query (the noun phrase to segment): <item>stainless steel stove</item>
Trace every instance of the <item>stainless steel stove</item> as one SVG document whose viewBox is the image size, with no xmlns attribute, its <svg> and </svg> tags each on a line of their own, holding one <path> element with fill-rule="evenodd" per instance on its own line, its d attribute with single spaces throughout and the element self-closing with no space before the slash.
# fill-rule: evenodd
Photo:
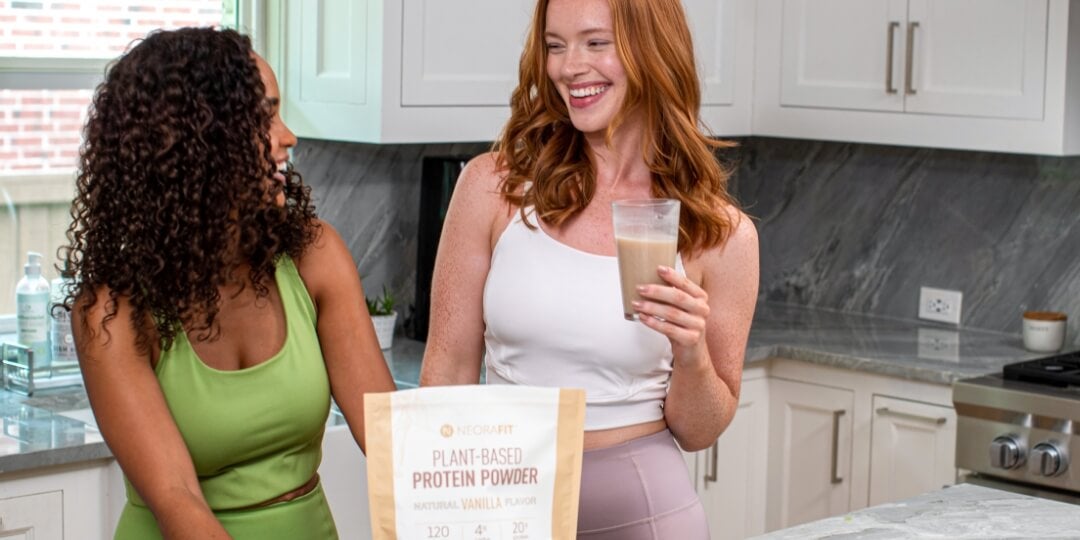
<svg viewBox="0 0 1080 540">
<path fill-rule="evenodd" d="M 1007 365 L 1001 373 L 959 381 L 954 384 L 953 399 L 957 415 L 957 436 L 956 467 L 971 472 L 966 481 L 1080 504 L 1080 351 Z"/>
</svg>

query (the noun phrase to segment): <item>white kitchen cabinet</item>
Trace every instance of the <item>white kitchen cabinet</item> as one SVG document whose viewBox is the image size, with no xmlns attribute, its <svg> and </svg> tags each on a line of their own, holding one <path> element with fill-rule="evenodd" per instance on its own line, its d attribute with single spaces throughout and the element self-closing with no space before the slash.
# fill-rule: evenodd
<svg viewBox="0 0 1080 540">
<path fill-rule="evenodd" d="M 852 398 L 851 412 L 841 414 L 850 418 L 849 467 L 844 467 L 843 443 L 839 448 L 837 469 L 849 472 L 839 485 L 847 484 L 850 495 L 849 508 L 841 509 L 839 504 L 831 505 L 836 513 L 857 510 L 872 504 L 895 501 L 906 497 L 905 490 L 928 486 L 920 492 L 936 489 L 956 481 L 952 458 L 955 452 L 955 414 L 952 407 L 951 386 L 813 364 L 797 360 L 774 358 L 769 363 L 770 427 L 770 474 L 768 504 L 770 511 L 769 530 L 781 527 L 783 505 L 792 499 L 791 493 L 805 493 L 821 487 L 821 479 L 828 471 L 793 476 L 778 468 L 789 451 L 815 458 L 809 463 L 797 458 L 800 467 L 821 468 L 822 429 L 830 428 L 823 416 L 817 420 L 819 433 L 814 449 L 789 447 L 778 418 L 777 404 L 788 400 L 787 393 L 792 392 L 801 401 L 815 399 L 805 396 L 806 392 L 820 391 L 822 395 L 846 391 Z M 903 476 L 905 467 L 930 467 L 934 471 L 928 474 L 921 470 L 913 477 L 888 485 L 889 470 Z M 924 418 L 936 427 L 933 438 L 917 435 L 922 426 L 915 423 Z M 878 472 L 890 455 L 895 456 L 896 463 Z M 892 422 L 898 432 L 890 435 L 890 427 L 884 422 Z M 841 422 L 838 436 L 842 439 L 845 426 Z M 802 388 L 791 390 L 790 382 L 794 382 Z M 935 422 L 942 417 L 947 420 L 939 426 Z M 819 503 L 818 511 L 823 511 L 824 503 Z"/>
<path fill-rule="evenodd" d="M 267 58 L 276 69 L 283 93 L 283 118 L 298 136 L 359 142 L 395 143 L 493 140 L 507 117 L 509 96 L 516 82 L 517 64 L 532 9 L 532 0 L 318 0 L 288 3 L 278 0 L 270 2 Z"/>
<path fill-rule="evenodd" d="M 749 135 L 751 131 L 753 88 L 753 53 L 755 29 L 755 17 L 754 0 L 682 0 L 691 29 L 695 50 L 695 57 L 702 86 L 701 120 L 707 132 L 720 136 Z"/>
<path fill-rule="evenodd" d="M 283 96 L 282 117 L 300 137 L 378 143 L 494 141 L 509 115 L 509 98 L 517 82 L 518 63 L 534 8 L 535 0 L 316 0 L 301 2 L 267 1 L 266 57 L 276 70 Z M 703 81 L 702 120 L 718 136 L 750 133 L 754 20 L 753 0 L 683 0 L 694 28 L 696 54 Z"/>
<path fill-rule="evenodd" d="M 732 423 L 711 449 L 685 455 L 714 538 L 742 538 L 927 492 L 955 482 L 955 414 L 951 405 L 951 387 L 782 358 L 773 358 L 748 365 L 744 372 L 739 407 Z"/>
<path fill-rule="evenodd" d="M 517 67 L 531 18 L 534 2 L 530 0 L 404 0 L 402 23 L 402 76 L 401 105 L 406 106 L 506 106 L 517 81 Z"/>
<path fill-rule="evenodd" d="M 883 396 L 875 396 L 873 400 L 872 440 L 869 502 L 870 506 L 904 499 L 953 484 L 955 480 L 956 415 L 954 408 Z"/>
<path fill-rule="evenodd" d="M 769 530 L 780 529 L 849 511 L 851 503 L 852 434 L 854 398 L 851 390 L 780 379 L 770 380 L 769 427 L 769 503 L 766 519 Z"/>
<path fill-rule="evenodd" d="M 332 513 L 341 540 L 367 540 L 371 538 L 371 527 L 367 488 L 366 459 L 346 425 L 327 426 L 323 442 L 323 458 L 319 470 L 320 480 Z"/>
<path fill-rule="evenodd" d="M 782 3 L 782 33 L 780 37 L 782 52 L 780 105 L 787 106 L 903 111 L 903 94 L 895 90 L 900 79 L 894 77 L 896 70 L 890 70 L 903 47 L 895 51 L 896 39 L 889 44 L 886 36 L 902 35 L 902 21 L 906 18 L 907 0 L 793 0 Z"/>
<path fill-rule="evenodd" d="M 763 427 L 768 423 L 768 407 L 767 380 L 761 378 L 753 380 L 742 380 L 739 407 L 732 422 L 712 447 L 697 453 L 698 463 L 695 485 L 707 516 L 712 539 L 740 539 L 763 534 L 765 530 L 765 522 L 768 433 Z"/>
<path fill-rule="evenodd" d="M 30 540 L 63 540 L 63 520 L 56 517 L 63 515 L 63 494 L 60 490 L 19 496 L 0 499 L 0 537 L 7 539 Z"/>
<path fill-rule="evenodd" d="M 912 51 L 904 64 L 905 83 L 900 92 L 905 95 L 905 111 L 911 113 L 1042 120 L 1046 63 L 1048 0 L 909 0 L 903 47 Z"/>
<path fill-rule="evenodd" d="M 1063 0 L 759 0 L 758 6 L 753 130 L 754 134 L 863 142 L 1050 154 L 1080 154 L 1080 25 L 1080 7 Z"/>
<path fill-rule="evenodd" d="M 1047 0 L 828 0 L 787 0 L 783 5 L 781 105 L 789 106 L 888 111 L 951 115 L 1042 119 L 1045 75 Z"/>
<path fill-rule="evenodd" d="M 124 499 L 124 492 L 116 493 L 115 473 L 118 469 L 111 459 L 74 466 L 65 466 L 27 472 L 5 473 L 0 481 L 0 538 L 21 538 L 37 540 L 90 540 L 112 538 L 118 506 L 115 501 Z"/>
</svg>

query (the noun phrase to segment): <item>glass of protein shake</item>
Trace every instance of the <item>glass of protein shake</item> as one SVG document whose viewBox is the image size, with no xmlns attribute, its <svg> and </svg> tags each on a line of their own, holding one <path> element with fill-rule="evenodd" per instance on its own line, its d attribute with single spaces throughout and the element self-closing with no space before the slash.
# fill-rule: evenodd
<svg viewBox="0 0 1080 540">
<path fill-rule="evenodd" d="M 617 255 L 622 293 L 624 318 L 634 321 L 639 319 L 631 303 L 642 298 L 635 291 L 638 285 L 654 283 L 664 284 L 658 273 L 658 266 L 663 265 L 674 268 L 676 259 L 680 209 L 680 201 L 671 199 L 631 199 L 612 202 L 614 234 L 617 246 Z"/>
</svg>

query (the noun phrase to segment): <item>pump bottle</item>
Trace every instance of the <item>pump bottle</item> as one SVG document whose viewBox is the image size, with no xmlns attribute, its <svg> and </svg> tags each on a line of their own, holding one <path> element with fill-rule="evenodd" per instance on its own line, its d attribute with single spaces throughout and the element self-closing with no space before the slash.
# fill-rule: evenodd
<svg viewBox="0 0 1080 540">
<path fill-rule="evenodd" d="M 65 371 L 69 368 L 77 371 L 77 356 L 72 331 L 70 313 L 62 307 L 57 307 L 64 303 L 71 287 L 75 284 L 69 269 L 65 266 L 59 277 L 52 280 L 50 290 L 51 295 L 49 308 L 50 322 L 50 339 L 53 370 L 61 370 Z"/>
<path fill-rule="evenodd" d="M 41 261 L 42 257 L 39 253 L 29 252 L 27 257 L 28 261 L 24 267 L 24 276 L 16 285 L 16 297 L 17 339 L 19 343 L 30 348 L 33 352 L 34 371 L 52 366 L 49 341 L 49 319 L 50 287 L 48 282 L 41 274 Z"/>
</svg>

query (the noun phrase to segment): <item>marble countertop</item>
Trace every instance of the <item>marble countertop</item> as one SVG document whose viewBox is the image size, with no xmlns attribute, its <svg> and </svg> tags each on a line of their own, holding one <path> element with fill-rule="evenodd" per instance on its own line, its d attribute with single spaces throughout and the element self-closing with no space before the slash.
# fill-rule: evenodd
<svg viewBox="0 0 1080 540">
<path fill-rule="evenodd" d="M 766 302 L 758 304 L 750 334 L 746 356 L 748 363 L 773 357 L 782 357 L 819 364 L 919 381 L 949 385 L 960 379 L 1000 372 L 1005 364 L 1048 355 L 1029 352 L 1023 349 L 1021 335 L 971 329 L 951 328 L 924 321 L 883 318 Z"/>
<path fill-rule="evenodd" d="M 0 474 L 103 459 L 110 459 L 112 456 L 96 426 L 84 388 L 79 386 L 37 391 L 30 397 L 0 388 Z M 425 343 L 397 336 L 392 349 L 382 351 L 398 388 L 416 388 Z M 328 419 L 327 426 L 346 423 L 335 407 Z"/>
<path fill-rule="evenodd" d="M 968 484 L 960 484 L 897 502 L 885 504 L 769 533 L 755 538 L 759 540 L 779 540 L 842 539 L 853 538 L 881 540 L 920 538 L 977 539 L 1032 538 L 1080 538 L 1080 506 Z"/>
<path fill-rule="evenodd" d="M 762 303 L 757 308 L 746 355 L 747 364 L 778 357 L 932 383 L 949 384 L 958 379 L 998 372 L 1005 364 L 1037 356 L 1023 350 L 1019 335 L 972 330 L 957 330 L 911 321 L 842 313 L 782 304 Z M 107 458 L 111 456 L 96 428 L 84 390 L 80 386 L 75 388 L 40 391 L 31 397 L 0 390 L 0 473 Z M 416 387 L 425 343 L 397 336 L 393 349 L 382 351 L 399 388 Z M 331 413 L 328 425 L 344 423 L 340 415 Z"/>
</svg>

